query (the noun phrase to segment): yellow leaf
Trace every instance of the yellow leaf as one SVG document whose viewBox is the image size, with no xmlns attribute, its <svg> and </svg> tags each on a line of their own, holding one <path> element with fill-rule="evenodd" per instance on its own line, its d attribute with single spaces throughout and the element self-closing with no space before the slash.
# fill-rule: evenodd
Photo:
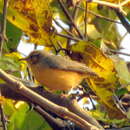
<svg viewBox="0 0 130 130">
<path fill-rule="evenodd" d="M 11 53 L 6 53 L 5 56 L 12 57 L 18 60 L 19 59 L 23 57 L 17 52 L 13 52 Z"/>
<path fill-rule="evenodd" d="M 7 53 L 3 56 L 9 57 L 14 60 L 14 62 L 19 64 L 20 65 L 20 69 L 21 71 L 26 70 L 27 65 L 26 67 L 26 61 L 21 60 L 23 61 L 19 61 L 19 59 L 24 58 L 20 55 L 21 54 L 17 52 L 13 52 L 11 53 Z"/>
<path fill-rule="evenodd" d="M 87 27 L 87 33 L 90 38 L 95 39 L 99 39 L 97 38 L 101 37 L 101 35 L 97 30 L 93 24 L 88 24 Z"/>
<path fill-rule="evenodd" d="M 10 0 L 9 5 L 7 17 L 10 22 L 11 22 L 19 28 L 24 32 L 30 37 L 30 41 L 37 44 L 49 44 L 50 42 L 50 40 L 53 35 L 51 28 L 52 20 L 52 12 L 49 5 L 49 0 L 28 0 L 24 1 L 20 0 Z M 1 0 L 0 1 L 1 3 Z"/>
<path fill-rule="evenodd" d="M 1 96 L 0 97 L 0 105 L 4 103 L 5 99 L 5 97 Z"/>
<path fill-rule="evenodd" d="M 99 77 L 93 79 L 91 77 L 87 79 L 87 81 L 90 87 L 95 93 L 99 98 L 101 103 L 103 103 L 107 109 L 108 113 L 111 118 L 120 118 L 124 117 L 124 116 L 119 109 L 118 109 L 113 100 L 113 92 L 116 88 L 118 84 L 118 79 L 116 76 L 116 71 L 114 67 L 113 61 L 108 57 L 104 54 L 103 53 L 100 49 L 95 47 L 95 46 L 90 43 L 86 42 L 80 42 L 72 46 L 72 51 L 76 53 L 76 52 L 79 53 L 82 58 L 81 62 L 85 63 L 88 67 L 93 68 L 91 69 L 99 75 Z M 114 114 L 111 114 L 112 113 Z"/>
<path fill-rule="evenodd" d="M 126 87 L 129 92 L 130 92 L 130 85 L 129 85 Z"/>
</svg>

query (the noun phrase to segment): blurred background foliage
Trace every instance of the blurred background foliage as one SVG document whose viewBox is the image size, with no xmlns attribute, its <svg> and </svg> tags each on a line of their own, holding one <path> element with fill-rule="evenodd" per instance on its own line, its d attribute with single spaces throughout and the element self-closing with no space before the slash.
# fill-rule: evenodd
<svg viewBox="0 0 130 130">
<path fill-rule="evenodd" d="M 113 99 L 113 94 L 120 98 L 129 93 L 130 74 L 128 69 L 127 64 L 124 60 L 119 57 L 117 53 L 122 49 L 121 42 L 124 37 L 120 35 L 117 26 L 117 24 L 121 25 L 122 24 L 117 15 L 114 6 L 108 6 L 112 4 L 117 6 L 126 0 L 105 0 L 107 1 L 100 0 L 100 2 L 97 0 L 91 2 L 87 2 L 84 0 L 10 0 L 9 3 L 7 13 L 7 26 L 6 35 L 8 39 L 4 44 L 3 51 L 3 55 L 0 59 L 0 68 L 1 68 L 10 74 L 23 79 L 29 80 L 29 74 L 28 76 L 27 66 L 25 62 L 19 62 L 19 59 L 25 56 L 16 50 L 21 42 L 26 42 L 26 44 L 34 44 L 34 49 L 36 49 L 39 45 L 43 46 L 45 50 L 51 52 L 55 54 L 59 53 L 61 55 L 68 56 L 72 59 L 84 63 L 99 75 L 96 80 L 91 77 L 87 80 L 88 86 L 90 91 L 94 92 L 97 97 L 96 102 L 96 109 L 92 108 L 89 113 L 98 120 L 99 120 L 106 124 L 114 126 L 121 126 L 130 125 L 127 119 L 120 119 L 121 112 L 116 105 Z M 41 116 L 34 111 L 29 109 L 29 106 L 24 102 L 7 99 L 3 101 L 4 109 L 5 114 L 9 120 L 8 126 L 8 130 L 48 130 L 52 129 Z M 125 2 L 127 3 L 122 6 L 123 12 L 120 12 L 128 22 L 130 19 L 130 2 Z M 2 16 L 3 2 L 4 1 L 0 0 L 0 20 L 2 23 Z M 129 111 L 126 112 L 130 119 Z M 3 82 L 1 79 L 0 81 L 1 85 Z M 106 110 L 101 106 L 104 105 Z M 101 4 L 102 1 L 106 4 Z M 86 104 L 86 101 L 82 104 Z M 128 107 L 125 109 L 128 110 Z M 108 116 L 106 113 L 107 110 Z"/>
</svg>

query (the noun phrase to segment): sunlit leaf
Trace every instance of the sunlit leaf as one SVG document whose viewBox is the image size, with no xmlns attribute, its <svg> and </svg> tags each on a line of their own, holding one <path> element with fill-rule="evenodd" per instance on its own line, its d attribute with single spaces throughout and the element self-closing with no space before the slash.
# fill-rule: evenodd
<svg viewBox="0 0 130 130">
<path fill-rule="evenodd" d="M 14 101 L 7 99 L 4 103 L 4 111 L 9 120 L 8 126 L 8 130 L 17 130 L 15 129 L 24 130 L 42 130 L 46 129 L 47 130 L 51 130 L 51 129 L 44 119 L 37 113 L 34 111 L 30 110 L 28 105 L 24 102 L 22 102 L 20 101 L 15 104 L 14 105 Z M 16 106 L 17 104 L 17 108 Z"/>
<path fill-rule="evenodd" d="M 48 44 L 50 43 L 50 39 L 52 35 L 51 27 L 52 21 L 52 12 L 49 5 L 49 1 L 47 0 L 46 1 L 40 0 L 31 0 L 33 1 L 28 0 L 24 1 L 18 0 L 10 0 L 9 5 L 7 17 L 10 22 L 11 22 L 19 28 L 29 36 L 30 36 L 30 41 L 37 44 Z M 2 11 L 2 0 L 0 0 L 0 11 Z"/>
<path fill-rule="evenodd" d="M 6 99 L 3 105 L 4 109 L 4 112 L 6 116 L 11 117 L 12 115 L 16 110 L 14 106 L 14 101 L 9 99 Z"/>
<path fill-rule="evenodd" d="M 100 76 L 96 78 L 98 79 L 88 78 L 87 81 L 90 86 L 90 87 L 96 94 L 99 98 L 101 103 L 103 103 L 106 107 L 109 112 L 109 116 L 112 117 L 119 118 L 117 117 L 122 118 L 123 115 L 122 114 L 115 104 L 113 100 L 113 91 L 115 91 L 115 90 L 119 83 L 118 84 L 118 79 L 116 76 L 116 71 L 114 67 L 114 63 L 113 63 L 112 59 L 111 59 L 104 54 L 103 53 L 100 49 L 96 48 L 95 46 L 90 43 L 84 42 L 80 42 L 75 45 L 72 46 L 72 50 L 75 52 L 79 53 L 82 58 L 81 61 L 82 62 L 84 63 L 89 67 Z M 113 114 L 110 113 L 113 112 Z M 73 56 L 72 58 L 74 58 Z"/>
<path fill-rule="evenodd" d="M 23 124 L 22 125 L 21 129 L 24 130 L 52 130 L 52 129 L 47 123 L 39 114 L 34 111 L 28 111 L 26 114 L 26 116 Z"/>
<path fill-rule="evenodd" d="M 117 58 L 115 57 L 113 61 L 114 61 L 115 67 L 116 70 L 119 78 L 120 83 L 123 84 L 130 84 L 130 74 L 127 67 L 126 63 L 123 59 L 119 58 Z"/>
</svg>

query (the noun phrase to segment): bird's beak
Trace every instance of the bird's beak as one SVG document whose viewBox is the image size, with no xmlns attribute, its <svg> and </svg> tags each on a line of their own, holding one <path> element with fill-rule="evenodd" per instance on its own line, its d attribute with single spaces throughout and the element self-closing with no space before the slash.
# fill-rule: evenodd
<svg viewBox="0 0 130 130">
<path fill-rule="evenodd" d="M 19 59 L 19 61 L 23 61 L 24 59 L 26 61 L 30 58 L 26 57 L 24 58 Z"/>
</svg>

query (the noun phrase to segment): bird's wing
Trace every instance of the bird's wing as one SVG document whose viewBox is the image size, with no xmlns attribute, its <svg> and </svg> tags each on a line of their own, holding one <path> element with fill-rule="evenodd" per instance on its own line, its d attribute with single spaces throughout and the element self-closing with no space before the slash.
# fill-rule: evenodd
<svg viewBox="0 0 130 130">
<path fill-rule="evenodd" d="M 44 58 L 44 62 L 45 62 L 50 66 L 48 67 L 52 68 L 68 71 L 73 71 L 79 73 L 91 75 L 97 76 L 98 75 L 85 65 L 72 60 L 68 59 L 64 57 L 58 56 L 52 56 L 50 57 L 49 57 L 45 59 Z"/>
</svg>

